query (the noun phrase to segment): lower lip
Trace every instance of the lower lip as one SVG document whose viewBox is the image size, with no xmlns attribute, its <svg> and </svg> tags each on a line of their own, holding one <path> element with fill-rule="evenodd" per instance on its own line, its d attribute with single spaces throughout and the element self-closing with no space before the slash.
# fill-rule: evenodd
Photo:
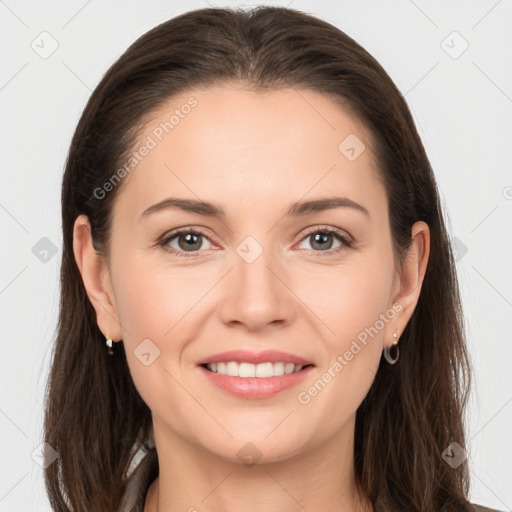
<svg viewBox="0 0 512 512">
<path fill-rule="evenodd" d="M 211 383 L 226 392 L 241 398 L 254 399 L 262 399 L 272 397 L 280 392 L 297 385 L 302 382 L 315 366 L 309 366 L 296 373 L 282 375 L 265 378 L 251 377 L 235 377 L 212 372 L 201 366 L 197 366 Z"/>
</svg>

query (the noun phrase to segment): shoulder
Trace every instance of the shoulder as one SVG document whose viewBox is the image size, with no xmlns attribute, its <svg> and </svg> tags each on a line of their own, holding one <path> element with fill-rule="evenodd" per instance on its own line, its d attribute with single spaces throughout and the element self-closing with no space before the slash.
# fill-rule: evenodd
<svg viewBox="0 0 512 512">
<path fill-rule="evenodd" d="M 474 511 L 477 512 L 504 512 L 497 509 L 494 509 L 488 508 L 484 506 L 473 503 L 470 504 L 474 507 Z"/>
</svg>

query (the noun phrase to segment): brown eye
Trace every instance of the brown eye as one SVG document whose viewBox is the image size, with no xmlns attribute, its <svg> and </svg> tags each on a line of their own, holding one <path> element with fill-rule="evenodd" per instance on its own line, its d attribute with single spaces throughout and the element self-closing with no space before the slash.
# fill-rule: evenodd
<svg viewBox="0 0 512 512">
<path fill-rule="evenodd" d="M 333 228 L 317 228 L 316 230 L 310 232 L 303 237 L 302 242 L 308 240 L 310 247 L 306 247 L 305 249 L 314 251 L 320 253 L 324 253 L 331 254 L 336 253 L 344 249 L 352 246 L 352 241 L 340 230 Z"/>
<path fill-rule="evenodd" d="M 316 250 L 327 250 L 331 248 L 333 244 L 334 235 L 330 233 L 323 232 L 319 232 L 312 235 L 308 235 L 311 240 L 311 247 Z"/>
<path fill-rule="evenodd" d="M 161 244 L 168 251 L 179 256 L 195 256 L 201 249 L 205 249 L 204 242 L 207 239 L 211 246 L 211 243 L 206 235 L 197 231 L 188 229 L 172 233 L 163 240 Z M 212 247 L 206 247 L 207 249 Z M 184 254 L 186 253 L 192 253 L 190 254 Z"/>
<path fill-rule="evenodd" d="M 189 233 L 187 234 L 180 234 L 177 236 L 177 240 L 179 248 L 186 251 L 191 251 L 200 249 L 202 245 L 202 236 L 194 233 Z"/>
</svg>

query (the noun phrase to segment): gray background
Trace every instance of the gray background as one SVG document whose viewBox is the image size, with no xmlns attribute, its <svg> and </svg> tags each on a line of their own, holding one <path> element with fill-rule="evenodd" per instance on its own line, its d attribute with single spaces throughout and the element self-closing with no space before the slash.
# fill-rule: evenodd
<svg viewBox="0 0 512 512">
<path fill-rule="evenodd" d="M 286 5 L 319 16 L 344 30 L 378 59 L 404 94 L 414 116 L 438 180 L 459 259 L 457 264 L 462 287 L 469 346 L 476 375 L 468 415 L 468 451 L 472 477 L 471 500 L 503 510 L 512 510 L 512 375 L 510 368 L 512 361 L 512 179 L 511 162 L 512 128 L 512 2 L 505 0 L 430 2 L 417 0 L 316 2 L 295 0 L 268 5 Z M 0 362 L 0 511 L 50 511 L 43 485 L 41 463 L 42 412 L 44 388 L 58 311 L 58 275 L 61 245 L 60 208 L 60 181 L 72 133 L 88 97 L 110 64 L 143 32 L 184 11 L 210 6 L 257 5 L 234 2 L 194 1 L 103 2 L 88 0 L 35 3 L 26 1 L 0 0 L 0 35 L 2 58 L 0 69 L 1 151 L 0 225 L 3 239 L 8 242 L 0 253 L 0 300 L 2 356 Z"/>
</svg>

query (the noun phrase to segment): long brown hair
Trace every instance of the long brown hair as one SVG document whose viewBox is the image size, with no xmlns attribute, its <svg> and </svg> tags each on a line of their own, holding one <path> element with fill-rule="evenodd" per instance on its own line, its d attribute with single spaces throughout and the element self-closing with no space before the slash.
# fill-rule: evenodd
<svg viewBox="0 0 512 512">
<path fill-rule="evenodd" d="M 60 316 L 47 387 L 44 436 L 60 457 L 45 469 L 45 483 L 52 507 L 59 511 L 117 511 L 126 487 L 126 474 L 136 448 L 147 444 L 152 428 L 150 411 L 133 384 L 122 343 L 115 344 L 116 356 L 109 356 L 72 253 L 73 224 L 78 215 L 85 214 L 90 220 L 95 248 L 107 257 L 112 205 L 120 184 L 103 197 L 94 192 L 105 184 L 126 161 L 149 114 L 174 95 L 199 87 L 235 82 L 258 91 L 290 87 L 305 88 L 329 95 L 366 127 L 372 138 L 372 148 L 387 192 L 393 249 L 400 259 L 411 243 L 411 226 L 420 219 L 430 225 L 431 255 L 417 306 L 400 340 L 400 360 L 392 366 L 382 359 L 372 387 L 357 411 L 354 461 L 358 486 L 368 495 L 377 510 L 419 512 L 468 511 L 469 474 L 466 460 L 454 469 L 441 456 L 453 440 L 465 448 L 464 415 L 471 379 L 469 355 L 465 344 L 463 320 L 454 261 L 433 172 L 405 100 L 379 63 L 349 36 L 329 23 L 293 9 L 263 6 L 250 10 L 215 8 L 193 10 L 167 21 L 138 38 L 107 72 L 91 96 L 74 133 L 63 178 L 62 195 L 63 252 L 62 256 Z"/>
</svg>

